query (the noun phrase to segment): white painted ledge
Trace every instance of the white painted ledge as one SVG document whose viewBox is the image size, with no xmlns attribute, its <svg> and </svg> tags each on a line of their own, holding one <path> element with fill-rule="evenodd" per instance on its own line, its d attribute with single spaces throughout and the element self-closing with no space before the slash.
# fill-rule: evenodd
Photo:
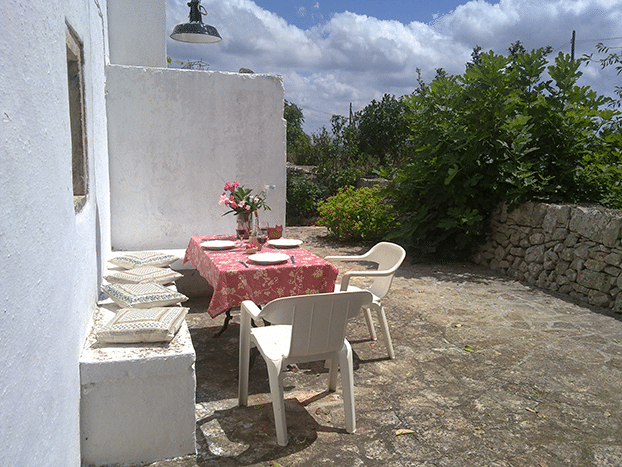
<svg viewBox="0 0 622 467">
<path fill-rule="evenodd" d="M 151 462 L 195 453 L 195 398 L 196 382 L 194 365 L 196 357 L 188 328 L 185 322 L 170 343 L 119 344 L 101 344 L 96 341 L 94 330 L 110 320 L 118 307 L 108 299 L 100 303 L 93 319 L 93 325 L 84 345 L 80 360 L 81 390 L 81 447 L 83 464 L 99 466 L 110 464 L 126 465 Z"/>
</svg>

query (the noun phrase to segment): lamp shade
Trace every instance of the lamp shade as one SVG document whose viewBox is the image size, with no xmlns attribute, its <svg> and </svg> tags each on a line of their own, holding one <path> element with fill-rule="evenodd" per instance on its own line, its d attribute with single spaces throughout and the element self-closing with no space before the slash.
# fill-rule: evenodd
<svg viewBox="0 0 622 467">
<path fill-rule="evenodd" d="M 223 40 L 214 26 L 203 24 L 202 15 L 208 14 L 200 4 L 200 0 L 191 0 L 187 5 L 190 7 L 189 22 L 177 25 L 170 36 L 172 39 L 185 42 L 198 43 L 214 43 Z"/>
<path fill-rule="evenodd" d="M 196 43 L 213 43 L 221 41 L 222 39 L 216 28 L 210 25 L 203 24 L 202 22 L 192 22 L 188 23 L 178 24 L 174 29 L 170 36 L 172 39 L 185 42 Z"/>
</svg>

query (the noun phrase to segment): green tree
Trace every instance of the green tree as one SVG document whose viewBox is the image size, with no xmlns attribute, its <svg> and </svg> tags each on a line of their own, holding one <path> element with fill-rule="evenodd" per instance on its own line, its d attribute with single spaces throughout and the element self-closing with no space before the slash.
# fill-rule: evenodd
<svg viewBox="0 0 622 467">
<path fill-rule="evenodd" d="M 593 61 L 597 62 L 601 65 L 601 69 L 611 66 L 615 66 L 618 76 L 622 71 L 622 54 L 611 52 L 611 48 L 606 46 L 602 43 L 598 43 L 596 46 L 597 52 L 607 54 L 606 57 L 594 60 L 593 58 L 593 54 L 587 54 L 583 56 L 582 61 L 588 64 Z M 615 90 L 616 94 L 622 99 L 622 87 L 616 85 Z"/>
<path fill-rule="evenodd" d="M 284 118 L 287 123 L 286 131 L 287 145 L 287 160 L 290 162 L 303 165 L 312 163 L 311 139 L 303 130 L 304 117 L 302 109 L 295 104 L 284 100 Z"/>
<path fill-rule="evenodd" d="M 439 75 L 428 85 L 420 82 L 418 89 L 404 100 L 409 107 L 409 125 L 414 154 L 397 171 L 388 193 L 401 214 L 401 227 L 390 235 L 400 239 L 419 255 L 440 255 L 453 258 L 468 256 L 472 247 L 483 239 L 489 215 L 501 200 L 512 204 L 533 200 L 573 202 L 591 200 L 599 196 L 598 179 L 603 170 L 596 167 L 596 160 L 610 165 L 617 155 L 611 149 L 609 162 L 600 156 L 606 149 L 600 134 L 613 123 L 616 113 L 606 108 L 609 100 L 577 84 L 579 63 L 560 53 L 548 68 L 546 56 L 550 49 L 545 48 L 526 53 L 515 43 L 513 53 L 507 57 L 490 52 L 482 53 L 476 49 L 474 60 L 462 76 Z M 551 79 L 545 79 L 545 69 Z"/>
<path fill-rule="evenodd" d="M 386 93 L 380 102 L 374 100 L 361 111 L 358 118 L 359 149 L 370 156 L 379 166 L 391 165 L 399 165 L 408 144 L 409 135 L 406 116 L 408 107 L 402 99 Z"/>
</svg>

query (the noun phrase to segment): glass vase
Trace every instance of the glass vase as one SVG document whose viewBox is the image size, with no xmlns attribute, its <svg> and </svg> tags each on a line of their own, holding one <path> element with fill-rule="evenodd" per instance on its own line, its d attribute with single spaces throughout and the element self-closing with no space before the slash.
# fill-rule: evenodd
<svg viewBox="0 0 622 467">
<path fill-rule="evenodd" d="M 236 213 L 237 227 L 236 231 L 241 238 L 248 239 L 252 232 L 253 228 L 253 212 L 247 211 Z"/>
</svg>

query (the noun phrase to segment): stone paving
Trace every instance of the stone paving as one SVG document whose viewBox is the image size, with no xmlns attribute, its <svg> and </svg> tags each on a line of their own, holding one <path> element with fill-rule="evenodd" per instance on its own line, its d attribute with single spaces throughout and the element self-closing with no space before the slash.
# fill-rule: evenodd
<svg viewBox="0 0 622 467">
<path fill-rule="evenodd" d="M 357 432 L 345 433 L 340 384 L 334 393 L 327 392 L 327 373 L 321 362 L 293 368 L 284 378 L 289 441 L 287 448 L 276 444 L 266 369 L 260 356 L 251 368 L 249 407 L 237 407 L 238 314 L 220 339 L 211 337 L 222 326 L 222 316 L 212 320 L 205 312 L 206 300 L 192 299 L 188 320 L 197 356 L 197 455 L 148 464 L 153 467 L 250 466 L 500 466 L 622 466 L 622 317 L 603 309 L 579 303 L 567 297 L 539 289 L 476 266 L 464 264 L 419 264 L 408 258 L 398 273 L 385 303 L 397 358 L 389 361 L 380 335 L 378 342 L 371 342 L 362 316 L 352 322 L 347 333 L 355 353 L 354 366 Z M 287 228 L 286 236 L 304 239 L 306 248 L 320 255 L 363 253 L 370 245 L 341 245 L 328 238 L 323 228 Z M 343 272 L 350 263 L 337 264 Z"/>
</svg>

